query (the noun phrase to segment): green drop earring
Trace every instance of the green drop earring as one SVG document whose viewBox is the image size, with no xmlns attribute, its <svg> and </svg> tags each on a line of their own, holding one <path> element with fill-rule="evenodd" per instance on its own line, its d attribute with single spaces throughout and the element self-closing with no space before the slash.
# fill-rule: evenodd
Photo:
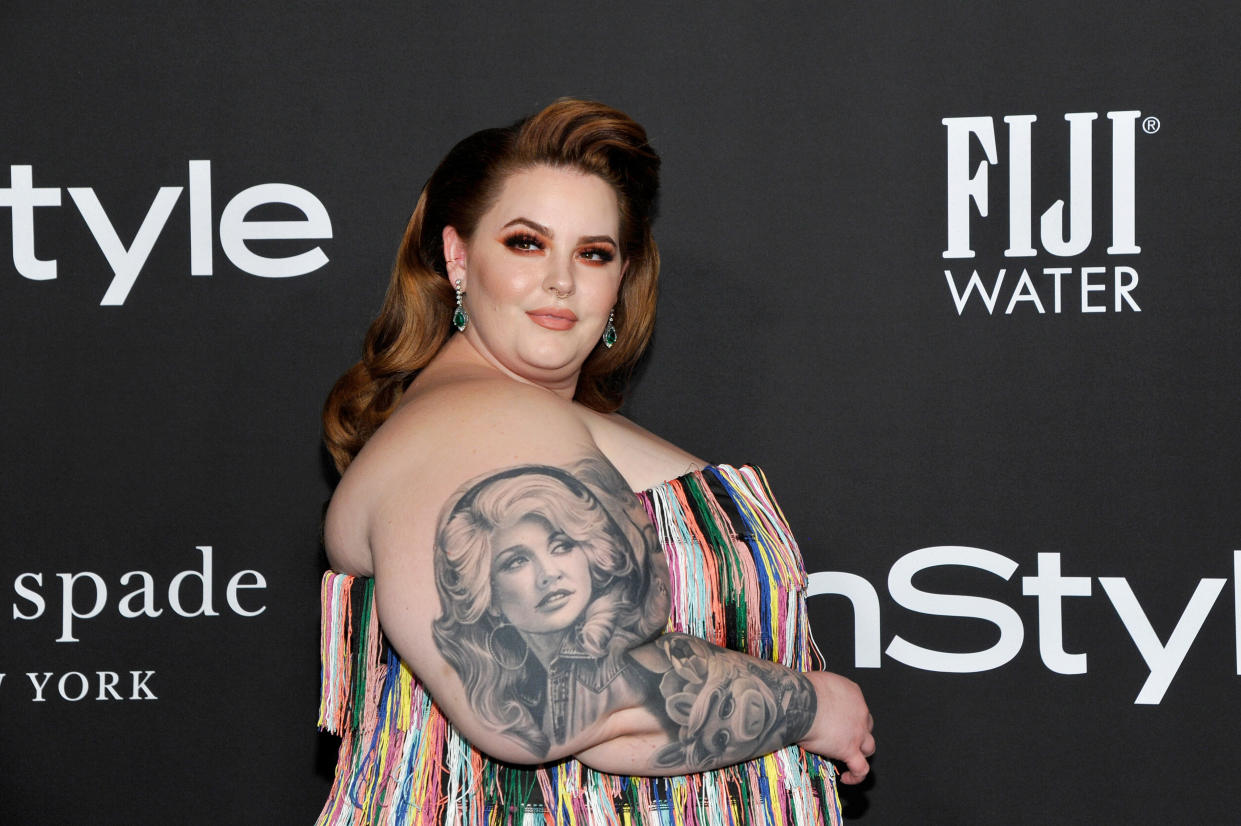
<svg viewBox="0 0 1241 826">
<path fill-rule="evenodd" d="M 617 332 L 613 322 L 614 316 L 614 310 L 609 312 L 609 317 L 602 336 L 602 342 L 605 347 L 609 349 L 613 347 L 617 340 Z"/>
<path fill-rule="evenodd" d="M 456 306 L 452 318 L 452 323 L 456 330 L 460 332 L 464 330 L 468 324 L 469 317 L 463 306 L 462 301 L 463 292 L 461 287 L 462 281 L 458 278 L 455 282 Z M 613 339 L 615 334 L 613 330 Z"/>
</svg>

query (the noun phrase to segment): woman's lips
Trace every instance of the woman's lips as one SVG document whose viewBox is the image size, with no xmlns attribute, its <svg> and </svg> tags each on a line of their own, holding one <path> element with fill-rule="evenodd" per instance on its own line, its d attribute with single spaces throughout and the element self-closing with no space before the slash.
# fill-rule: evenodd
<svg viewBox="0 0 1241 826">
<path fill-rule="evenodd" d="M 562 308 L 546 307 L 526 312 L 529 318 L 537 324 L 547 329 L 561 331 L 570 329 L 576 324 L 578 319 L 572 311 Z"/>
<path fill-rule="evenodd" d="M 572 596 L 573 592 L 565 589 L 558 589 L 546 595 L 537 604 L 535 608 L 545 610 L 554 610 L 560 607 Z"/>
</svg>

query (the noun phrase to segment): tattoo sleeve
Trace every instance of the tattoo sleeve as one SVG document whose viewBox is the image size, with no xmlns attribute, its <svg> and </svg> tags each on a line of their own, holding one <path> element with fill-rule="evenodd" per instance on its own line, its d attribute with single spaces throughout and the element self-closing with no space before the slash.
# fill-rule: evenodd
<svg viewBox="0 0 1241 826">
<path fill-rule="evenodd" d="M 656 754 L 657 768 L 701 771 L 766 753 L 803 737 L 813 721 L 817 702 L 812 685 L 802 674 L 680 634 L 661 635 L 670 609 L 667 566 L 648 515 L 613 467 L 600 459 L 586 459 L 568 469 L 536 465 L 516 466 L 469 481 L 451 497 L 438 518 L 434 556 L 435 580 L 441 611 L 432 628 L 436 647 L 461 678 L 470 708 L 481 721 L 541 759 L 617 708 L 644 708 L 669 740 Z"/>
<path fill-rule="evenodd" d="M 807 677 L 780 665 L 722 649 L 696 637 L 668 633 L 652 643 L 668 666 L 661 674 L 647 671 L 650 688 L 648 695 L 669 725 L 670 744 L 659 751 L 656 762 L 663 768 L 683 766 L 692 772 L 715 768 L 769 753 L 805 737 L 817 712 L 817 696 Z"/>
</svg>

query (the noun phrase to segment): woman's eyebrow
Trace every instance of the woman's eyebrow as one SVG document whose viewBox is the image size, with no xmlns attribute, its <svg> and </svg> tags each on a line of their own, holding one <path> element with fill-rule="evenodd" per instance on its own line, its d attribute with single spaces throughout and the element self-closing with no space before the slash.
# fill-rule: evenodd
<svg viewBox="0 0 1241 826">
<path fill-rule="evenodd" d="M 555 238 L 555 233 L 551 228 L 525 217 L 518 217 L 505 224 L 501 229 L 505 229 L 517 225 L 524 225 L 549 238 Z M 613 237 L 605 234 L 600 235 L 583 236 L 577 240 L 579 244 L 608 243 L 615 247 L 617 243 Z"/>
<path fill-rule="evenodd" d="M 525 225 L 550 238 L 554 236 L 554 232 L 548 227 L 530 219 L 522 217 L 518 217 L 505 224 L 502 228 L 503 230 L 515 225 Z"/>
<path fill-rule="evenodd" d="M 495 553 L 495 559 L 497 562 L 501 561 L 504 557 L 513 555 L 513 554 L 526 551 L 529 547 L 524 543 L 518 542 L 508 547 L 501 549 Z"/>
</svg>

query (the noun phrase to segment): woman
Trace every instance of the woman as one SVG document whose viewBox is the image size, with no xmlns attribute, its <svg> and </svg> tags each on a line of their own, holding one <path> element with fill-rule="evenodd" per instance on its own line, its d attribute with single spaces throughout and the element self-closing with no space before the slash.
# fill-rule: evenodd
<svg viewBox="0 0 1241 826">
<path fill-rule="evenodd" d="M 559 468 L 528 465 L 470 482 L 440 517 L 434 556 L 436 589 L 443 611 L 432 627 L 436 645 L 464 682 L 473 709 L 495 730 L 510 733 L 534 751 L 543 751 L 622 698 L 635 700 L 637 692 L 629 687 L 627 651 L 664 628 L 669 602 L 662 559 L 651 532 L 624 518 L 619 525 L 585 482 Z M 547 696 L 565 695 L 565 704 L 548 706 Z"/>
<path fill-rule="evenodd" d="M 631 491 L 655 490 L 663 482 L 706 466 L 693 456 L 616 415 L 624 382 L 652 334 L 659 257 L 650 232 L 658 189 L 658 160 L 642 129 L 626 115 L 597 103 L 563 100 L 511 128 L 476 132 L 454 147 L 429 180 L 411 217 L 383 310 L 368 334 L 364 356 L 337 384 L 324 410 L 326 443 L 344 474 L 326 515 L 325 542 L 332 566 L 344 572 L 374 579 L 374 600 L 384 636 L 453 725 L 479 753 L 509 763 L 554 765 L 572 756 L 596 770 L 618 775 L 664 775 L 713 770 L 795 745 L 844 763 L 843 782 L 860 782 L 874 747 L 870 718 L 856 684 L 827 672 L 801 672 L 677 634 L 660 634 L 669 613 L 667 559 L 649 538 L 605 550 L 616 562 L 592 568 L 588 595 L 578 552 L 551 537 L 560 530 L 570 543 L 587 540 L 540 511 L 533 490 L 557 476 L 569 490 L 576 481 L 617 528 L 650 537 L 653 519 L 666 511 Z M 527 501 L 485 529 L 490 554 L 458 552 L 458 522 L 468 516 L 481 494 L 507 481 L 509 496 Z M 550 602 L 526 599 L 509 574 L 554 556 L 573 570 L 551 573 Z M 372 807 L 385 808 L 404 783 L 435 783 L 435 770 L 379 791 Z M 541 695 L 507 624 L 548 677 Z M 334 794 L 325 821 L 346 822 L 347 793 Z M 553 672 L 576 656 L 575 673 L 587 679 L 557 679 Z M 611 675 L 622 675 L 623 691 L 592 691 Z M 553 809 L 565 791 L 544 785 L 544 802 Z M 719 547 L 723 569 L 733 564 L 727 544 Z M 728 629 L 727 640 L 739 643 L 746 629 Z M 573 510 L 597 507 L 581 494 Z M 704 520 L 723 513 L 724 504 L 708 507 Z M 666 519 L 656 518 L 666 548 Z M 510 665 L 518 679 L 497 678 Z M 338 790 L 361 781 L 338 778 Z M 734 528 L 706 529 L 725 537 Z"/>
</svg>

